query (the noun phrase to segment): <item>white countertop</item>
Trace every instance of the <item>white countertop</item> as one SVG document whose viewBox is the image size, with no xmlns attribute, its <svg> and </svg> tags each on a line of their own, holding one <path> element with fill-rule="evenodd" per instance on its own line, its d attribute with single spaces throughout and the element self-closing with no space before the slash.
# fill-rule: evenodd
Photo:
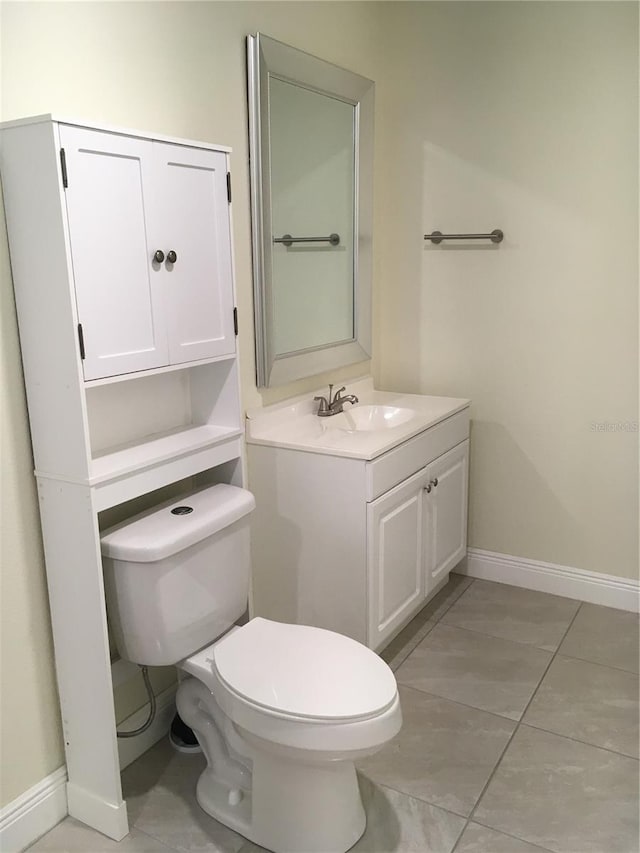
<svg viewBox="0 0 640 853">
<path fill-rule="evenodd" d="M 246 439 L 249 444 L 265 445 L 302 451 L 369 460 L 376 457 L 469 406 L 470 400 L 458 398 L 405 394 L 374 390 L 372 377 L 346 382 L 346 394 L 355 394 L 359 400 L 357 405 L 380 405 L 411 409 L 415 413 L 411 419 L 395 427 L 371 431 L 351 431 L 331 426 L 331 418 L 319 418 L 316 413 L 319 404 L 312 397 L 319 395 L 327 396 L 328 387 L 266 407 L 247 411 Z M 348 412 L 352 405 L 346 403 L 343 411 Z"/>
</svg>

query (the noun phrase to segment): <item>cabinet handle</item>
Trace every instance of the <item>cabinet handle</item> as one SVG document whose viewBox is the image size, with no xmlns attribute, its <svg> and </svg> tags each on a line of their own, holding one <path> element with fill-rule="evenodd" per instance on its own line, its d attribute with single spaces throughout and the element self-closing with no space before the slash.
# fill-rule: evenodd
<svg viewBox="0 0 640 853">
<path fill-rule="evenodd" d="M 163 251 L 159 249 L 154 253 L 153 260 L 158 263 L 162 263 L 165 259 L 165 255 Z"/>
<path fill-rule="evenodd" d="M 438 478 L 436 477 L 431 481 L 433 486 L 436 487 L 438 486 Z"/>
<path fill-rule="evenodd" d="M 177 258 L 177 254 L 174 250 L 170 250 L 167 254 L 167 261 L 172 264 L 176 262 Z"/>
<path fill-rule="evenodd" d="M 428 493 L 430 493 L 432 489 L 432 486 L 430 482 L 428 485 L 424 487 L 425 491 Z"/>
</svg>

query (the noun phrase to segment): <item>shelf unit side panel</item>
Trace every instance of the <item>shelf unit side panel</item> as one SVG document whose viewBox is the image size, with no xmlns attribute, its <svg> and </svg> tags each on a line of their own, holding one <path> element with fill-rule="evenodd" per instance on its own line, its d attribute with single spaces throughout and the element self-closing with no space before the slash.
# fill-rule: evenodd
<svg viewBox="0 0 640 853">
<path fill-rule="evenodd" d="M 34 124 L 3 130 L 0 141 L 0 160 L 10 253 L 35 464 L 36 470 L 73 479 L 86 479 L 89 467 L 89 439 L 86 409 L 82 386 L 82 371 L 78 347 L 77 324 L 58 146 L 55 126 L 48 124 Z"/>
<path fill-rule="evenodd" d="M 69 779 L 74 788 L 84 791 L 88 799 L 103 802 L 107 811 L 120 810 L 123 804 L 116 737 L 108 634 L 97 519 L 90 488 L 38 477 L 38 490 L 43 531 L 57 675 Z"/>
<path fill-rule="evenodd" d="M 213 425 L 236 428 L 242 428 L 238 367 L 235 359 L 194 367 L 189 370 L 192 423 Z"/>
</svg>

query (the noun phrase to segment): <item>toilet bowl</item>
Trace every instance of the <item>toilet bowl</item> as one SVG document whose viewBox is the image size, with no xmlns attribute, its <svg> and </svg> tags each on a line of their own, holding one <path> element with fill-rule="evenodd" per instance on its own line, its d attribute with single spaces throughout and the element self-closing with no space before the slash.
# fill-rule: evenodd
<svg viewBox="0 0 640 853">
<path fill-rule="evenodd" d="M 179 715 L 195 731 L 208 763 L 197 783 L 196 798 L 204 811 L 257 844 L 278 853 L 345 853 L 362 835 L 366 822 L 353 762 L 378 750 L 400 730 L 401 716 L 396 681 L 389 667 L 373 652 L 352 639 L 324 629 L 280 623 L 257 617 L 240 626 L 234 625 L 246 608 L 249 574 L 248 517 L 255 503 L 251 494 L 235 486 L 217 485 L 161 506 L 106 532 L 102 538 L 107 596 L 120 655 L 139 664 L 156 665 L 175 663 L 183 674 L 176 698 Z"/>
<path fill-rule="evenodd" d="M 230 773 L 227 786 L 220 785 L 220 774 L 204 772 L 197 786 L 198 803 L 210 814 L 263 846 L 276 851 L 335 851 L 349 849 L 364 832 L 365 818 L 358 790 L 354 760 L 373 753 L 397 733 L 401 719 L 395 678 L 384 662 L 364 646 L 344 636 L 308 626 L 290 625 L 256 618 L 178 665 L 196 678 L 182 682 L 177 701 L 180 717 L 195 730 L 211 768 L 216 766 L 219 743 L 214 725 L 217 719 L 230 721 L 240 739 L 234 741 L 227 731 L 227 740 L 234 748 L 238 774 Z M 253 784 L 247 786 L 242 770 L 250 768 Z M 217 705 L 214 709 L 203 686 Z"/>
</svg>

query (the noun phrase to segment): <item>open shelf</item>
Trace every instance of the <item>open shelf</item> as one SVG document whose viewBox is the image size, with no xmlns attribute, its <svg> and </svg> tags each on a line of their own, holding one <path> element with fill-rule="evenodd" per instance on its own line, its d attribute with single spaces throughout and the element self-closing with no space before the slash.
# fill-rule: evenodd
<svg viewBox="0 0 640 853">
<path fill-rule="evenodd" d="M 95 489 L 95 504 L 98 511 L 240 457 L 243 428 L 240 413 L 236 363 L 231 358 L 205 364 L 184 365 L 181 370 L 138 376 L 132 381 L 104 384 L 86 389 L 87 410 L 91 451 L 85 483 Z"/>
<path fill-rule="evenodd" d="M 133 443 L 107 451 L 94 458 L 91 463 L 90 485 L 96 485 L 191 454 L 196 451 L 217 445 L 227 439 L 242 435 L 242 429 L 209 425 L 203 425 L 189 428 L 185 428 L 151 437 L 143 443 Z"/>
<path fill-rule="evenodd" d="M 98 512 L 225 463 L 242 457 L 242 428 L 205 425 L 178 429 L 162 435 L 151 436 L 146 442 L 116 448 L 92 459 L 89 485 L 94 489 L 93 505 Z"/>
</svg>

